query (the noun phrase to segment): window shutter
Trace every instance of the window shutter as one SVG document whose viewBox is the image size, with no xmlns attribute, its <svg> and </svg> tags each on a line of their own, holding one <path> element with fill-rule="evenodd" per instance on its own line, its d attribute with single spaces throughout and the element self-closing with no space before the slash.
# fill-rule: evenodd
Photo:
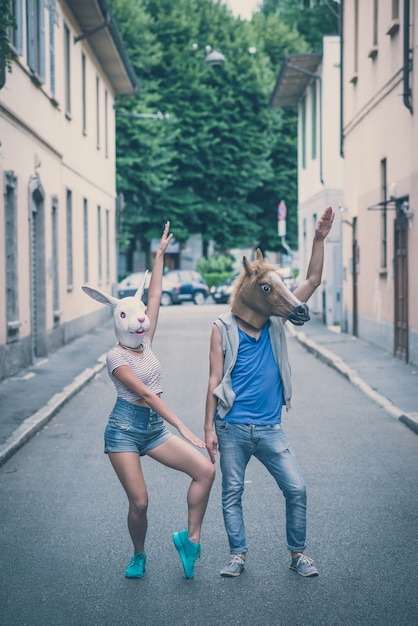
<svg viewBox="0 0 418 626">
<path fill-rule="evenodd" d="M 34 72 L 36 71 L 35 44 L 35 4 L 35 0 L 27 0 L 27 13 L 26 17 L 27 37 L 27 60 L 29 68 Z"/>
<path fill-rule="evenodd" d="M 16 25 L 15 36 L 14 41 L 14 45 L 20 56 L 23 52 L 23 8 L 22 4 L 23 0 L 15 0 L 14 5 Z"/>
<path fill-rule="evenodd" d="M 40 0 L 38 7 L 39 7 L 39 17 L 38 15 L 39 23 L 38 44 L 39 52 L 39 60 L 38 75 L 42 83 L 46 82 L 45 81 L 45 6 L 43 0 Z"/>
<path fill-rule="evenodd" d="M 52 96 L 55 96 L 55 3 L 53 0 L 49 0 L 49 36 L 50 68 L 50 89 Z"/>
</svg>

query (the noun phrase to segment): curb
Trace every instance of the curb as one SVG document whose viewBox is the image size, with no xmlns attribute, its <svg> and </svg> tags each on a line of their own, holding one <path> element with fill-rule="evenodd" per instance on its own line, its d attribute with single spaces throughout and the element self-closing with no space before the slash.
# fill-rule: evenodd
<svg viewBox="0 0 418 626">
<path fill-rule="evenodd" d="M 106 361 L 106 355 L 104 354 L 98 358 L 98 362 L 93 368 L 87 368 L 60 392 L 56 394 L 48 401 L 46 405 L 27 418 L 0 447 L 0 467 L 16 452 L 49 422 L 55 414 L 93 378 L 105 367 Z"/>
<path fill-rule="evenodd" d="M 306 337 L 304 332 L 297 331 L 292 327 L 288 326 L 287 330 L 307 351 L 311 353 L 317 358 L 340 373 L 355 386 L 382 408 L 392 417 L 400 421 L 416 434 L 418 434 L 418 413 L 406 413 L 401 409 L 395 406 L 388 398 L 377 392 L 360 377 L 356 370 L 351 368 L 338 356 L 333 353 L 329 350 L 320 346 L 314 341 Z"/>
</svg>

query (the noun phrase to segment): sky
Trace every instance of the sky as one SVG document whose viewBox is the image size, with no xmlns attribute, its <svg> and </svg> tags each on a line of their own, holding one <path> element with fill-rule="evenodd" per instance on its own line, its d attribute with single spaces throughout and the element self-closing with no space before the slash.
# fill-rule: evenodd
<svg viewBox="0 0 418 626">
<path fill-rule="evenodd" d="M 256 10 L 260 1 L 261 0 L 225 0 L 225 2 L 233 12 L 235 16 L 239 16 L 243 19 L 251 19 L 252 12 Z"/>
</svg>

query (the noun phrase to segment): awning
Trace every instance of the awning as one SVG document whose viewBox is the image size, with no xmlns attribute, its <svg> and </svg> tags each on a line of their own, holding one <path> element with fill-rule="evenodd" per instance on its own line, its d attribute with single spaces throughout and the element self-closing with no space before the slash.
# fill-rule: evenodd
<svg viewBox="0 0 418 626">
<path fill-rule="evenodd" d="M 68 0 L 68 5 L 80 27 L 81 35 L 74 40 L 78 41 L 87 38 L 90 45 L 98 61 L 111 84 L 116 95 L 130 95 L 136 92 L 138 88 L 138 81 L 124 45 L 115 21 L 112 16 L 108 3 L 104 0 Z"/>
<path fill-rule="evenodd" d="M 270 99 L 270 106 L 275 107 L 297 106 L 308 84 L 312 79 L 322 59 L 322 54 L 315 53 L 309 54 L 294 54 L 286 55 L 278 77 L 276 83 L 274 90 Z"/>
</svg>

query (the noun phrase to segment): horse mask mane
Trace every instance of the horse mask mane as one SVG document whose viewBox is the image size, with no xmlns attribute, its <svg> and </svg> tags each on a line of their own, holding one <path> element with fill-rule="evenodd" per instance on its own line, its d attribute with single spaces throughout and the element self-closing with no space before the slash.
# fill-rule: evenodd
<svg viewBox="0 0 418 626">
<path fill-rule="evenodd" d="M 257 258 L 252 264 L 243 256 L 243 270 L 236 280 L 230 302 L 232 313 L 254 327 L 259 329 L 263 327 L 270 316 L 277 316 L 285 318 L 296 325 L 301 325 L 310 319 L 307 304 L 299 301 L 284 283 L 279 271 L 276 267 L 265 262 L 260 249 L 257 249 Z"/>
<path fill-rule="evenodd" d="M 120 299 L 114 297 L 87 285 L 83 285 L 82 289 L 87 295 L 95 300 L 112 308 L 115 333 L 118 340 L 121 345 L 132 350 L 138 349 L 142 344 L 146 333 L 150 327 L 150 321 L 147 315 L 145 305 L 141 299 L 143 294 L 147 275 L 146 271 L 142 286 L 137 290 L 134 296 L 127 297 Z"/>
</svg>

